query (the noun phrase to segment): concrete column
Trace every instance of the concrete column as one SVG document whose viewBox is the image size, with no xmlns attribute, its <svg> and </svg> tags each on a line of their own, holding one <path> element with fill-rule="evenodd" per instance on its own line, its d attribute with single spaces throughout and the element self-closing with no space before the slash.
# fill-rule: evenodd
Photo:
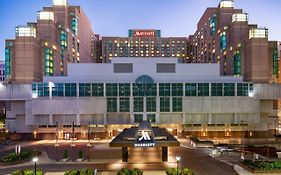
<svg viewBox="0 0 281 175">
<path fill-rule="evenodd" d="M 51 114 L 49 114 L 49 124 L 55 124 L 53 121 L 53 115 Z"/>
<path fill-rule="evenodd" d="M 172 112 L 173 102 L 172 104 L 173 97 L 169 97 L 169 111 Z"/>
<path fill-rule="evenodd" d="M 147 113 L 146 110 L 147 112 L 146 107 L 146 97 L 143 97 L 143 121 L 147 121 Z"/>
<path fill-rule="evenodd" d="M 76 125 L 80 125 L 80 114 L 76 114 Z"/>
<path fill-rule="evenodd" d="M 162 162 L 167 162 L 168 160 L 168 147 L 162 147 Z"/>
<path fill-rule="evenodd" d="M 160 96 L 156 97 L 156 123 L 160 123 L 160 97 L 158 97 Z"/>
<path fill-rule="evenodd" d="M 212 121 L 212 114 L 210 113 L 208 113 L 208 120 L 207 124 L 213 124 Z"/>
<path fill-rule="evenodd" d="M 128 98 L 130 98 L 130 123 L 133 124 L 134 122 L 134 110 L 133 112 L 134 108 L 133 110 L 134 105 L 133 102 L 133 97 L 132 96 Z"/>
<path fill-rule="evenodd" d="M 128 147 L 122 147 L 122 162 L 128 162 L 128 156 L 129 158 L 128 153 Z"/>
<path fill-rule="evenodd" d="M 120 112 L 120 97 L 117 97 L 117 112 Z"/>
</svg>

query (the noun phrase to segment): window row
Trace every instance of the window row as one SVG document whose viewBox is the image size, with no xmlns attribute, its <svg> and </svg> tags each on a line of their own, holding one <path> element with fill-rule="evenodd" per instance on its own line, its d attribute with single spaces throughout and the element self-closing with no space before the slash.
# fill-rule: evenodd
<svg viewBox="0 0 281 175">
<path fill-rule="evenodd" d="M 193 96 L 249 96 L 249 92 L 253 92 L 253 84 L 245 83 L 184 83 L 159 83 L 158 85 L 153 83 L 151 84 L 136 84 L 124 83 L 117 84 L 115 83 L 110 83 L 106 84 L 100 83 L 54 83 L 38 83 L 32 85 L 33 94 L 37 94 L 38 97 L 50 96 L 50 92 L 52 92 L 52 96 L 57 96 L 61 97 L 66 96 L 73 97 L 77 96 L 82 97 L 92 96 L 123 97 L 128 97 L 132 96 L 137 97 L 141 97 L 145 96 L 150 97 L 155 97 L 159 95 L 161 97 L 167 97 L 174 96 L 172 97 Z"/>
<path fill-rule="evenodd" d="M 133 100 L 133 112 L 145 112 L 143 111 L 150 112 L 156 112 L 156 98 L 154 97 L 147 97 L 145 103 L 144 102 L 144 98 L 140 97 L 135 97 Z M 170 98 L 168 97 L 161 97 L 160 100 L 160 112 L 182 112 L 182 98 L 180 97 L 173 97 L 171 100 L 172 100 L 171 104 L 170 103 Z M 124 97 L 120 98 L 119 99 L 119 112 L 130 112 L 130 98 Z M 110 98 L 107 98 L 107 112 L 117 112 L 118 104 L 117 106 L 117 101 L 118 99 L 114 97 Z M 173 107 L 170 109 L 170 105 Z"/>
</svg>

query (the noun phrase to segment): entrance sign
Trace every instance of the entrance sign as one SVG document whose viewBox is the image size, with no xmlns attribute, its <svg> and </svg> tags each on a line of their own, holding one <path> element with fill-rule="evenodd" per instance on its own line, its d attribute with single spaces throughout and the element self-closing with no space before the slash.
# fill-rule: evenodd
<svg viewBox="0 0 281 175">
<path fill-rule="evenodd" d="M 145 130 L 141 131 L 142 135 L 138 140 L 140 141 L 145 140 L 151 140 L 150 135 L 149 137 L 148 131 L 143 131 Z"/>
<path fill-rule="evenodd" d="M 137 128 L 135 140 L 134 147 L 153 147 L 155 146 L 154 137 L 154 133 L 152 128 L 150 124 L 150 122 L 146 121 L 142 121 L 144 122 L 140 123 L 139 127 Z"/>
</svg>

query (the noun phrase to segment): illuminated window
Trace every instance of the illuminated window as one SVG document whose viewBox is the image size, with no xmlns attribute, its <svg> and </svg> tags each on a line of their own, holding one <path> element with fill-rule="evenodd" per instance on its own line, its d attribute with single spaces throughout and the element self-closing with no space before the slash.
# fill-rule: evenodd
<svg viewBox="0 0 281 175">
<path fill-rule="evenodd" d="M 247 22 L 248 20 L 248 14 L 247 13 L 244 13 L 240 14 L 233 14 L 232 17 L 232 22 Z"/>
<path fill-rule="evenodd" d="M 223 31 L 220 35 L 220 47 L 221 51 L 225 51 L 227 48 L 227 38 L 226 31 Z"/>
<path fill-rule="evenodd" d="M 11 77 L 11 70 L 12 66 L 11 68 L 12 55 L 11 50 L 10 48 L 6 48 L 5 51 L 5 77 L 7 80 L 11 78 L 10 75 Z"/>
<path fill-rule="evenodd" d="M 272 56 L 273 62 L 272 69 L 274 78 L 278 78 L 279 66 L 278 50 L 277 48 L 276 48 L 274 48 Z"/>
<path fill-rule="evenodd" d="M 66 6 L 67 4 L 67 0 L 53 0 L 53 5 L 56 6 Z"/>
<path fill-rule="evenodd" d="M 249 39 L 254 38 L 268 38 L 268 29 L 264 28 L 252 28 L 254 29 L 250 29 L 249 34 Z"/>
<path fill-rule="evenodd" d="M 241 55 L 239 50 L 234 53 L 233 64 L 233 72 L 234 70 L 233 75 L 236 76 L 240 76 L 241 74 Z"/>
<path fill-rule="evenodd" d="M 36 28 L 32 26 L 19 26 L 17 27 L 16 28 L 16 36 L 27 36 L 36 37 Z"/>
<path fill-rule="evenodd" d="M 222 0 L 220 3 L 220 8 L 233 8 L 234 7 L 234 3 L 233 0 Z"/>
<path fill-rule="evenodd" d="M 54 13 L 50 11 L 39 11 L 37 14 L 37 18 L 40 20 L 52 20 L 53 22 L 54 18 Z"/>
<path fill-rule="evenodd" d="M 53 76 L 54 74 L 54 54 L 53 50 L 49 48 L 45 48 L 44 51 L 44 72 L 45 76 Z"/>
</svg>

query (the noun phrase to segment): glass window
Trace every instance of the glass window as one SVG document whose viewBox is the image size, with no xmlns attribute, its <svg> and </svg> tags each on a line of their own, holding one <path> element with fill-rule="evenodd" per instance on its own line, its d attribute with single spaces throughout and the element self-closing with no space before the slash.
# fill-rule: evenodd
<svg viewBox="0 0 281 175">
<path fill-rule="evenodd" d="M 170 96 L 170 84 L 168 83 L 160 83 L 159 86 L 159 96 Z"/>
<path fill-rule="evenodd" d="M 156 121 L 156 119 L 155 114 L 147 114 L 147 121 L 149 121 L 151 123 L 155 123 Z"/>
<path fill-rule="evenodd" d="M 182 112 L 182 98 L 180 97 L 173 97 L 173 103 L 172 101 L 173 104 L 173 108 L 172 106 L 173 112 Z"/>
<path fill-rule="evenodd" d="M 225 83 L 224 86 L 224 96 L 235 96 L 235 84 L 233 83 Z"/>
<path fill-rule="evenodd" d="M 241 55 L 239 50 L 234 53 L 233 66 L 233 75 L 236 76 L 240 76 L 241 74 Z"/>
<path fill-rule="evenodd" d="M 128 98 L 120 98 L 120 110 L 118 111 L 123 112 L 130 112 L 130 99 Z"/>
<path fill-rule="evenodd" d="M 38 84 L 34 83 L 32 85 L 32 94 L 37 94 L 37 85 Z"/>
<path fill-rule="evenodd" d="M 172 96 L 183 96 L 183 84 L 181 83 L 172 83 Z"/>
<path fill-rule="evenodd" d="M 248 96 L 248 83 L 238 83 L 237 86 L 237 96 Z"/>
<path fill-rule="evenodd" d="M 134 123 L 141 123 L 143 120 L 143 115 L 141 114 L 135 114 L 134 117 Z"/>
<path fill-rule="evenodd" d="M 92 84 L 92 96 L 104 96 L 104 85 L 101 83 L 97 84 Z"/>
<path fill-rule="evenodd" d="M 107 112 L 117 112 L 117 98 L 107 98 Z"/>
<path fill-rule="evenodd" d="M 133 84 L 133 95 L 136 96 L 156 96 L 157 92 L 156 84 L 152 84 L 154 83 L 150 84 Z"/>
<path fill-rule="evenodd" d="M 49 83 L 38 83 L 38 97 L 45 97 L 49 96 Z"/>
<path fill-rule="evenodd" d="M 143 98 L 141 97 L 135 97 L 134 100 L 134 112 L 143 112 L 144 109 L 142 108 L 144 108 L 143 103 Z"/>
<path fill-rule="evenodd" d="M 106 84 L 106 96 L 117 96 L 118 95 L 117 92 L 117 84 Z"/>
<path fill-rule="evenodd" d="M 72 97 L 77 96 L 76 85 L 76 83 L 66 83 L 65 86 L 65 96 L 68 97 Z"/>
<path fill-rule="evenodd" d="M 56 96 L 63 97 L 64 95 L 64 84 L 62 83 L 55 83 L 53 87 L 52 88 L 52 96 Z"/>
<path fill-rule="evenodd" d="M 156 112 L 156 97 L 147 97 L 146 100 L 146 111 L 149 112 Z"/>
<path fill-rule="evenodd" d="M 197 86 L 196 88 L 196 83 L 186 83 L 185 86 L 185 96 L 196 96 Z"/>
<path fill-rule="evenodd" d="M 161 97 L 160 100 L 160 112 L 170 112 L 170 101 L 169 97 Z"/>
<path fill-rule="evenodd" d="M 226 31 L 223 31 L 220 35 L 220 47 L 221 51 L 223 51 L 227 49 L 227 36 Z"/>
<path fill-rule="evenodd" d="M 87 96 L 91 96 L 91 84 L 89 83 L 79 83 L 79 95 L 80 97 Z"/>
<path fill-rule="evenodd" d="M 198 86 L 198 96 L 209 96 L 209 83 L 199 83 Z"/>
<path fill-rule="evenodd" d="M 119 96 L 130 96 L 130 84 L 128 83 L 126 84 L 119 84 Z"/>
<path fill-rule="evenodd" d="M 222 96 L 222 83 L 212 83 L 211 86 L 211 90 L 212 94 L 210 95 L 215 96 Z"/>
</svg>

